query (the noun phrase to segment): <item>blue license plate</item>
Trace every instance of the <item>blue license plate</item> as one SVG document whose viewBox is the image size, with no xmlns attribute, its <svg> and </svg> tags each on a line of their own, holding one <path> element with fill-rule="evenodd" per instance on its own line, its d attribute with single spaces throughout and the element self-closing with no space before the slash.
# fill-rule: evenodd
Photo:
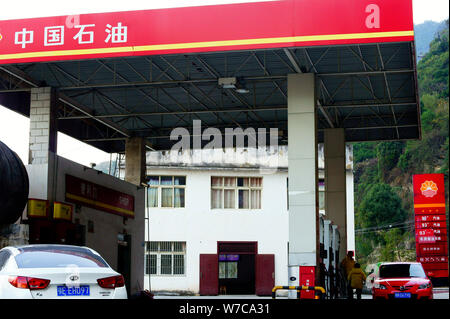
<svg viewBox="0 0 450 319">
<path fill-rule="evenodd" d="M 395 294 L 394 292 L 394 297 L 397 298 L 411 298 L 411 293 L 403 292 L 396 292 Z"/>
<path fill-rule="evenodd" d="M 90 287 L 87 285 L 82 285 L 78 286 L 57 286 L 57 295 L 60 296 L 89 296 L 90 294 Z"/>
</svg>

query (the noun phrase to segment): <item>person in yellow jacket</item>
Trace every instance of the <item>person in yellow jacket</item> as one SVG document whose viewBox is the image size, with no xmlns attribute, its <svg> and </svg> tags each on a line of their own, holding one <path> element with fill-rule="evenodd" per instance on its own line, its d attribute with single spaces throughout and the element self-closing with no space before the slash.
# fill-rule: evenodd
<svg viewBox="0 0 450 319">
<path fill-rule="evenodd" d="M 346 257 L 340 262 L 341 270 L 343 273 L 343 278 L 346 280 L 350 272 L 354 267 L 355 263 L 355 261 L 353 257 L 354 255 L 353 251 L 348 251 Z M 347 281 L 346 292 L 347 290 L 347 298 L 350 299 L 353 295 L 353 291 L 352 289 L 349 281 Z"/>
<path fill-rule="evenodd" d="M 350 272 L 348 275 L 348 280 L 350 284 L 351 288 L 351 292 L 350 299 L 353 299 L 353 289 L 357 289 L 356 290 L 357 299 L 361 299 L 362 290 L 364 283 L 366 279 L 366 276 L 364 272 L 361 268 L 359 263 L 355 263 L 354 267 Z"/>
<path fill-rule="evenodd" d="M 354 254 L 353 251 L 348 251 L 346 257 L 342 260 L 341 265 L 342 268 L 345 272 L 346 277 L 354 267 L 355 263 L 355 261 L 353 257 Z"/>
</svg>

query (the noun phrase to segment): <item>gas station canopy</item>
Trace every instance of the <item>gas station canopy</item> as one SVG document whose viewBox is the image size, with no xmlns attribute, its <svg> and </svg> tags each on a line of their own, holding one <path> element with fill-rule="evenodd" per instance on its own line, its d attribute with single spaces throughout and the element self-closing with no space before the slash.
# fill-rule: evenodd
<svg viewBox="0 0 450 319">
<path fill-rule="evenodd" d="M 281 131 L 279 144 L 286 144 L 288 139 L 287 120 L 287 75 L 295 73 L 315 73 L 319 142 L 323 141 L 323 129 L 344 127 L 346 142 L 417 139 L 421 137 L 411 0 L 379 1 L 356 0 L 342 1 L 281 0 L 276 1 L 151 10 L 0 21 L 0 104 L 29 117 L 30 89 L 34 87 L 52 86 L 58 92 L 58 131 L 90 144 L 107 152 L 123 152 L 126 138 L 134 136 L 144 136 L 152 149 L 168 149 L 175 141 L 170 140 L 170 133 L 175 126 L 192 130 L 193 120 L 201 120 L 202 128 L 277 128 Z"/>
</svg>

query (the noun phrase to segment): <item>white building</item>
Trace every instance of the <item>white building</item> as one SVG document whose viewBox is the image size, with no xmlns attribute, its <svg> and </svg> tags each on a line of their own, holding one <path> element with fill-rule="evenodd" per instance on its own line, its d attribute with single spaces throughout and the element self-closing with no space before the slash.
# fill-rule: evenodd
<svg viewBox="0 0 450 319">
<path fill-rule="evenodd" d="M 289 237 L 287 147 L 280 147 L 276 149 L 264 150 L 231 149 L 227 150 L 198 150 L 187 152 L 147 152 L 148 193 L 147 208 L 150 222 L 146 226 L 146 257 L 144 287 L 153 291 L 172 291 L 197 294 L 269 294 L 274 285 L 288 285 L 288 241 Z M 323 180 L 323 148 L 319 145 L 319 179 Z M 347 171 L 352 183 L 347 183 L 349 198 L 353 201 L 352 169 L 350 164 Z M 323 206 L 323 183 L 319 182 L 320 188 L 319 196 L 320 206 Z M 347 146 L 347 162 L 351 162 L 351 146 Z M 346 205 L 352 210 L 347 213 L 353 215 L 353 205 Z M 348 229 L 353 230 L 353 224 L 348 224 Z M 354 249 L 354 243 L 347 246 Z"/>
</svg>

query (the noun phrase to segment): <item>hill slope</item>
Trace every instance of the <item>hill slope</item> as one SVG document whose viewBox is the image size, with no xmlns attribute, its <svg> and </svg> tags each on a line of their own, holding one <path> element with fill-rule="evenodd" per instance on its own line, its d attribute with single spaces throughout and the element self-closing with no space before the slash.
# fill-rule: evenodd
<svg viewBox="0 0 450 319">
<path fill-rule="evenodd" d="M 446 188 L 447 214 L 448 220 L 448 185 L 449 101 L 448 83 L 449 69 L 449 33 L 447 20 L 444 27 L 430 43 L 429 50 L 418 63 L 418 80 L 421 111 L 422 139 L 413 141 L 362 143 L 354 143 L 354 152 L 356 248 L 357 259 L 364 264 L 379 261 L 415 260 L 415 256 L 413 199 L 412 188 L 412 174 L 443 173 L 445 177 Z"/>
<path fill-rule="evenodd" d="M 414 26 L 415 39 L 416 47 L 416 52 L 419 61 L 428 51 L 430 43 L 435 37 L 437 33 L 443 30 L 446 26 L 445 21 L 441 22 L 429 21 L 425 21 L 424 23 L 418 24 Z"/>
</svg>

